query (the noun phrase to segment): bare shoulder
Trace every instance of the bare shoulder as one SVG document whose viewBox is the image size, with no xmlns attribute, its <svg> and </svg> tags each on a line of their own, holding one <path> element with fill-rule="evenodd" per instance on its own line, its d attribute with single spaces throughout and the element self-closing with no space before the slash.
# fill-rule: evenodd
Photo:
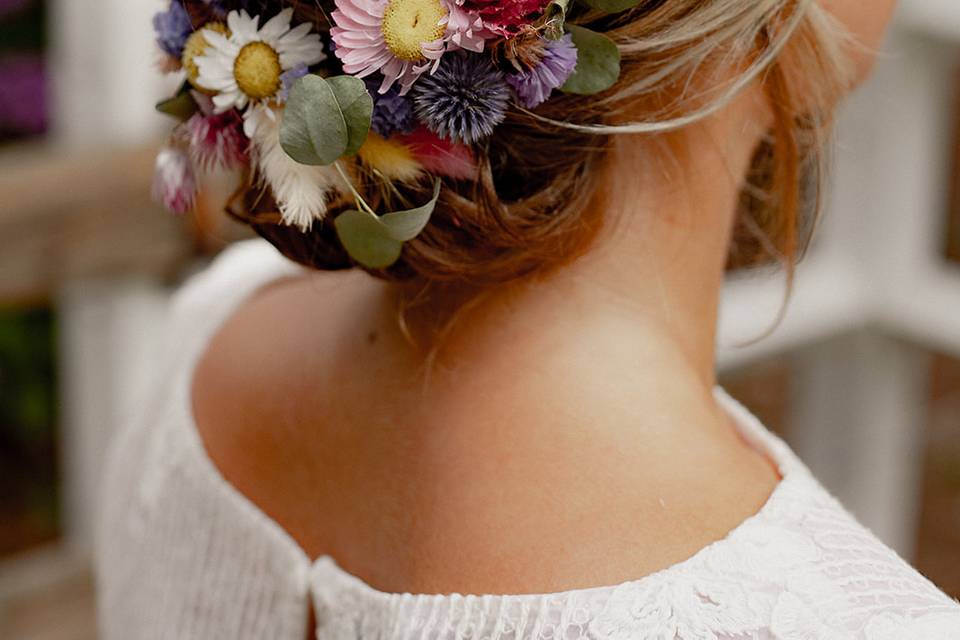
<svg viewBox="0 0 960 640">
<path fill-rule="evenodd" d="M 241 303 L 211 337 L 192 373 L 191 400 L 195 426 L 213 463 L 226 479 L 293 534 L 321 526 L 315 522 L 301 522 L 305 504 L 314 504 L 330 479 L 314 472 L 328 456 L 334 457 L 338 444 L 327 441 L 327 425 L 337 425 L 342 403 L 334 402 L 354 378 L 350 365 L 377 336 L 378 309 L 371 301 L 371 278 L 361 272 L 309 272 L 270 282 Z M 318 545 L 304 544 L 310 550 Z"/>
<path fill-rule="evenodd" d="M 323 273 L 275 281 L 242 304 L 213 337 L 194 374 L 193 405 L 199 431 L 210 456 L 225 477 L 297 540 L 309 555 L 331 554 L 343 567 L 385 591 L 488 593 L 532 593 L 620 583 L 672 565 L 721 537 L 759 509 L 777 482 L 776 473 L 744 444 L 710 431 L 666 427 L 713 421 L 719 434 L 726 428 L 708 404 L 677 397 L 668 402 L 659 390 L 640 393 L 644 380 L 618 386 L 594 373 L 578 356 L 550 356 L 521 344 L 492 343 L 425 393 L 417 377 L 420 363 L 400 334 L 393 310 L 384 300 L 383 285 L 362 273 Z"/>
<path fill-rule="evenodd" d="M 334 345 L 345 337 L 337 333 L 346 329 L 345 320 L 352 317 L 355 321 L 351 326 L 356 327 L 363 310 L 363 293 L 370 288 L 369 278 L 360 272 L 342 272 L 307 272 L 275 280 L 258 289 L 238 306 L 215 332 L 204 349 L 194 374 L 193 391 L 196 408 L 201 411 L 219 396 L 224 387 L 234 390 L 228 394 L 236 403 L 238 385 L 250 384 L 264 388 L 282 384 L 298 372 L 304 373 L 312 360 L 331 358 L 330 346 L 324 343 L 325 338 L 330 337 Z"/>
</svg>

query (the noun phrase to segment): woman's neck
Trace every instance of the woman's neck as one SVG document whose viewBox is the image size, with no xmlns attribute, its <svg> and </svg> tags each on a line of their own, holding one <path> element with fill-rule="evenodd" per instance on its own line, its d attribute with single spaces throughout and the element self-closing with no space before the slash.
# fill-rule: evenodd
<svg viewBox="0 0 960 640">
<path fill-rule="evenodd" d="M 623 349 L 636 348 L 669 360 L 675 368 L 686 369 L 686 383 L 698 384 L 704 392 L 715 384 L 715 343 L 719 298 L 739 195 L 753 155 L 767 127 L 767 111 L 761 91 L 748 92 L 717 115 L 666 140 L 653 141 L 637 136 L 616 137 L 608 170 L 595 205 L 603 209 L 604 226 L 593 248 L 578 260 L 536 281 L 519 283 L 485 295 L 454 322 L 452 331 L 428 346 L 437 350 L 436 364 L 456 367 L 456 363 L 470 361 L 465 352 L 490 349 L 498 343 L 510 350 L 509 335 L 521 341 L 570 342 L 615 337 Z M 415 335 L 425 321 L 413 313 L 411 326 Z"/>
</svg>

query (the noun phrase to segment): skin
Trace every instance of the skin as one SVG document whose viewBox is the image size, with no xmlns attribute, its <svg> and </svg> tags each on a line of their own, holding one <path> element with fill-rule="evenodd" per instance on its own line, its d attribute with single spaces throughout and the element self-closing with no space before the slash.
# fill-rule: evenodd
<svg viewBox="0 0 960 640">
<path fill-rule="evenodd" d="M 754 150 L 772 117 L 759 85 L 715 116 L 679 136 L 678 166 L 650 165 L 653 152 L 639 138 L 619 137 L 600 203 L 612 222 L 587 255 L 540 282 L 502 288 L 466 313 L 438 350 L 428 383 L 423 378 L 425 351 L 433 347 L 439 321 L 428 313 L 412 314 L 408 329 L 420 346 L 414 347 L 395 322 L 398 291 L 361 273 L 315 273 L 274 283 L 243 304 L 213 340 L 194 374 L 194 414 L 208 453 L 225 477 L 292 535 L 312 558 L 325 553 L 376 588 L 392 592 L 531 593 L 583 588 L 635 579 L 684 560 L 727 533 L 761 508 L 780 478 L 770 461 L 743 442 L 712 396 L 718 302 L 739 190 Z M 834 0 L 828 6 L 861 42 L 856 58 L 860 79 L 866 76 L 893 5 L 890 0 Z"/>
</svg>

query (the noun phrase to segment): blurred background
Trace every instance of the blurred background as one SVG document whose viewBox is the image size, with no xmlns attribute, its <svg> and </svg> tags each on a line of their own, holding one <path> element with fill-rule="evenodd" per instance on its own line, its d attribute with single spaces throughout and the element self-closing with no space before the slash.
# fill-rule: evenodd
<svg viewBox="0 0 960 640">
<path fill-rule="evenodd" d="M 89 557 L 102 459 L 108 437 L 126 417 L 153 361 L 154 337 L 171 290 L 230 242 L 250 235 L 215 210 L 222 193 L 200 198 L 197 215 L 180 219 L 165 214 L 149 197 L 154 155 L 169 124 L 152 107 L 173 88 L 151 67 L 157 59 L 150 22 L 160 0 L 0 0 L 0 638 L 70 640 L 96 638 Z M 960 3 L 956 0 L 906 0 L 902 5 L 874 78 L 843 110 L 827 212 L 810 253 L 802 264 L 785 319 L 769 338 L 742 347 L 774 323 L 783 295 L 783 279 L 763 269 L 731 274 L 724 293 L 720 338 L 721 384 L 787 440 L 820 478 L 868 527 L 955 598 L 960 596 Z"/>
</svg>

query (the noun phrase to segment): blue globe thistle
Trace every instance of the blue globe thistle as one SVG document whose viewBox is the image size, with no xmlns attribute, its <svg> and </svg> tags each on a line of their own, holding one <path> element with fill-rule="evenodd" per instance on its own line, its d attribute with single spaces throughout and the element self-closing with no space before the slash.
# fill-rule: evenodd
<svg viewBox="0 0 960 640">
<path fill-rule="evenodd" d="M 183 49 L 187 40 L 193 31 L 192 23 L 189 15 L 180 0 L 172 0 L 168 10 L 155 14 L 153 18 L 153 26 L 156 33 L 157 43 L 164 52 L 179 59 L 183 53 Z"/>
<path fill-rule="evenodd" d="M 444 56 L 434 74 L 422 76 L 414 87 L 414 104 L 417 116 L 426 127 L 440 137 L 459 143 L 474 143 L 491 135 L 495 127 L 505 119 L 510 94 L 502 73 L 493 64 L 487 56 L 457 53 Z"/>
<path fill-rule="evenodd" d="M 411 132 L 416 128 L 417 122 L 412 101 L 407 95 L 400 95 L 398 85 L 393 85 L 386 93 L 380 94 L 378 90 L 381 84 L 381 78 L 366 77 L 365 82 L 374 103 L 371 125 L 371 129 L 380 136 L 387 138 L 396 133 L 406 134 Z"/>
</svg>

